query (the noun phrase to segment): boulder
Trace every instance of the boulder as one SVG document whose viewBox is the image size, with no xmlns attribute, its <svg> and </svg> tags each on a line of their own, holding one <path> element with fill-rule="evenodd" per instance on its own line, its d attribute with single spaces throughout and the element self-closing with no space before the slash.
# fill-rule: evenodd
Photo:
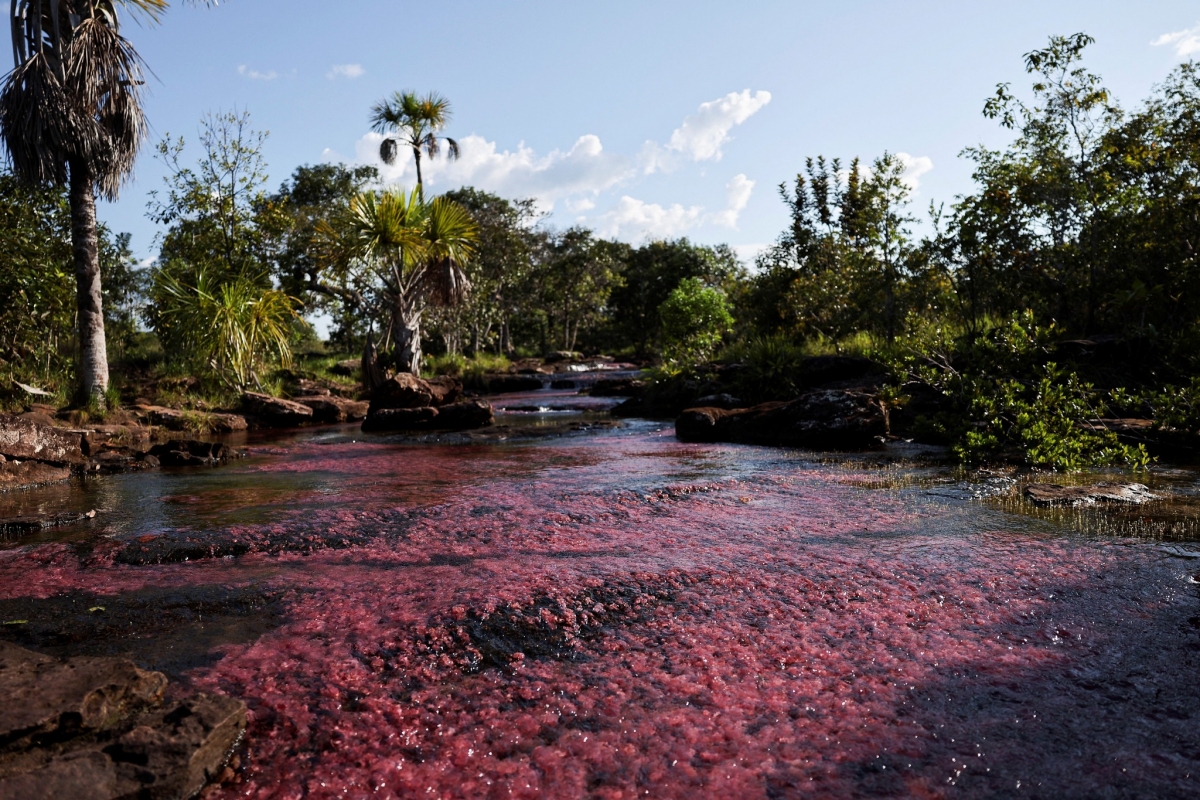
<svg viewBox="0 0 1200 800">
<path fill-rule="evenodd" d="M 347 359 L 336 363 L 329 370 L 334 374 L 351 377 L 356 377 L 360 374 L 361 368 L 361 359 Z"/>
<path fill-rule="evenodd" d="M 825 450 L 856 450 L 874 448 L 886 431 L 883 411 L 871 395 L 841 390 L 820 390 L 807 393 L 792 401 L 766 403 L 747 409 L 730 410 L 712 407 L 685 409 L 676 422 L 676 435 L 682 442 L 732 442 Z"/>
<path fill-rule="evenodd" d="M 39 421 L 12 415 L 0 414 L 0 454 L 11 460 L 25 461 L 30 460 L 59 465 L 81 465 L 87 462 L 82 449 L 82 441 L 79 433 L 68 433 Z"/>
<path fill-rule="evenodd" d="M 1075 507 L 1114 503 L 1135 505 L 1142 504 L 1161 499 L 1159 495 L 1153 494 L 1145 485 L 1138 483 L 1129 483 L 1125 484 L 1104 482 L 1086 486 L 1064 486 L 1056 484 L 1040 483 L 1027 485 L 1023 491 L 1024 496 L 1037 506 L 1046 507 Z"/>
<path fill-rule="evenodd" d="M 457 402 L 463 397 L 463 382 L 457 378 L 449 376 L 440 376 L 427 379 L 425 382 L 429 388 L 432 398 L 432 405 L 439 407 Z"/>
<path fill-rule="evenodd" d="M 370 405 L 371 411 L 387 409 L 412 409 L 433 406 L 434 398 L 433 390 L 427 382 L 408 372 L 402 372 L 384 380 L 372 391 Z"/>
<path fill-rule="evenodd" d="M 544 359 L 545 363 L 557 363 L 567 361 L 582 361 L 584 357 L 583 354 L 576 351 L 554 351 L 547 353 Z"/>
<path fill-rule="evenodd" d="M 0 797 L 36 800 L 55 798 L 110 800 L 133 797 L 163 800 L 195 796 L 222 769 L 246 727 L 245 704 L 230 697 L 203 694 L 193 695 L 164 708 L 159 708 L 167 682 L 162 673 L 145 671 L 124 658 L 84 657 L 61 661 L 0 641 L 0 694 L 8 700 L 0 710 Z"/>
<path fill-rule="evenodd" d="M 421 408 L 403 408 L 371 410 L 362 425 L 362 431 L 367 432 L 379 432 L 421 430 L 430 430 L 433 422 L 438 415 L 438 409 L 429 406 Z"/>
<path fill-rule="evenodd" d="M 305 405 L 312 410 L 314 423 L 329 424 L 358 421 L 363 419 L 368 415 L 369 403 L 362 401 L 356 401 L 331 395 L 312 396 L 295 398 L 295 402 Z"/>
<path fill-rule="evenodd" d="M 735 397 L 727 393 L 718 393 L 698 398 L 696 402 L 696 407 L 704 407 L 719 408 L 729 410 L 746 407 L 740 398 Z"/>
<path fill-rule="evenodd" d="M 451 404 L 441 407 L 437 417 L 434 421 L 435 429 L 451 431 L 474 429 L 488 426 L 494 424 L 494 415 L 492 406 L 485 401 L 476 399 Z"/>
<path fill-rule="evenodd" d="M 612 379 L 600 379 L 595 382 L 589 392 L 592 396 L 603 397 L 635 397 L 641 394 L 645 388 L 645 381 L 628 378 L 614 378 Z"/>
<path fill-rule="evenodd" d="M 495 394 L 518 392 L 536 391 L 542 389 L 544 385 L 542 378 L 529 375 L 490 374 L 483 377 L 488 393 Z"/>
<path fill-rule="evenodd" d="M 268 427 L 292 427 L 313 421 L 313 410 L 300 403 L 255 392 L 245 392 L 242 399 L 244 408 L 256 417 L 261 424 Z"/>
</svg>

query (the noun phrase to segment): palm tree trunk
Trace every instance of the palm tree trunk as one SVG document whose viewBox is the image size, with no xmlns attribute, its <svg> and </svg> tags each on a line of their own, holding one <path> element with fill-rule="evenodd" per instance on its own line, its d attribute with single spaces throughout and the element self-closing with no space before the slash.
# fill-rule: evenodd
<svg viewBox="0 0 1200 800">
<path fill-rule="evenodd" d="M 70 165 L 70 179 L 69 200 L 72 225 L 72 247 L 77 286 L 77 300 L 80 354 L 79 383 L 84 398 L 93 399 L 103 407 L 104 393 L 109 383 L 98 249 L 98 237 L 93 174 L 87 165 L 78 160 L 71 160 Z"/>
<path fill-rule="evenodd" d="M 418 196 L 423 200 L 423 187 L 421 167 L 421 162 L 420 147 L 414 147 L 413 150 L 416 168 Z"/>
<path fill-rule="evenodd" d="M 416 314 L 410 319 L 401 321 L 397 331 L 396 365 L 399 371 L 411 373 L 419 377 L 422 354 L 420 324 L 420 315 Z"/>
</svg>

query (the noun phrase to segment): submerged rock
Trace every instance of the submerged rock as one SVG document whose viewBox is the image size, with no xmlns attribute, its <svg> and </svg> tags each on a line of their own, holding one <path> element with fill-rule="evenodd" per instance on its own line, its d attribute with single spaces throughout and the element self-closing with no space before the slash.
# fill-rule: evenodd
<svg viewBox="0 0 1200 800">
<path fill-rule="evenodd" d="M 174 440 L 152 447 L 147 455 L 153 457 L 161 466 L 196 466 L 213 465 L 228 459 L 234 452 L 223 444 L 218 442 L 205 442 L 193 440 Z"/>
<path fill-rule="evenodd" d="M 158 800 L 193 797 L 223 768 L 246 726 L 246 708 L 242 702 L 225 696 L 198 694 L 159 709 L 168 681 L 162 673 L 142 670 L 125 658 L 81 657 L 62 661 L 0 641 L 0 694 L 8 700 L 0 709 L 0 796 L 33 800 L 44 798 L 148 798 Z"/>
<path fill-rule="evenodd" d="M 1130 504 L 1141 504 L 1160 499 L 1160 496 L 1152 493 L 1147 486 L 1139 483 L 1100 483 L 1087 486 L 1065 486 L 1054 484 L 1039 483 L 1027 485 L 1022 494 L 1036 506 L 1048 507 L 1063 506 L 1074 507 L 1087 506 L 1105 503 Z"/>
<path fill-rule="evenodd" d="M 67 467 L 59 466 L 32 461 L 23 461 L 7 460 L 0 463 L 0 491 L 57 483 L 68 480 L 72 474 L 71 470 Z"/>
<path fill-rule="evenodd" d="M 877 446 L 886 429 L 883 411 L 870 395 L 842 390 L 821 390 L 808 393 L 790 402 L 765 403 L 751 408 L 730 410 L 712 407 L 686 409 L 676 421 L 676 437 L 684 442 L 731 442 L 816 449 L 849 450 L 865 449 Z"/>
</svg>

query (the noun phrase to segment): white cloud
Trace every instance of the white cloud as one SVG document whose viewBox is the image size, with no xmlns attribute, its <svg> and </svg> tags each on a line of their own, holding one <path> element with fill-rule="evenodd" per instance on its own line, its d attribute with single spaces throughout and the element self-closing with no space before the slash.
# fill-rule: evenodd
<svg viewBox="0 0 1200 800">
<path fill-rule="evenodd" d="M 556 202 L 573 195 L 592 195 L 613 187 L 632 175 L 634 171 L 629 158 L 605 151 L 599 138 L 590 134 L 581 136 L 568 151 L 554 150 L 544 156 L 539 156 L 522 142 L 514 151 L 500 150 L 496 143 L 474 134 L 458 139 L 460 158 L 453 162 L 441 154 L 437 159 L 422 159 L 422 177 L 428 186 L 449 188 L 469 185 L 513 198 L 532 197 L 537 199 L 541 210 L 550 211 Z M 394 165 L 381 165 L 378 156 L 379 145 L 383 137 L 376 133 L 368 133 L 356 142 L 356 161 L 379 164 L 384 184 L 415 185 L 416 173 L 413 159 L 403 151 Z M 336 154 L 326 150 L 326 158 L 336 161 Z"/>
<path fill-rule="evenodd" d="M 681 158 L 695 162 L 711 160 L 718 161 L 723 157 L 723 146 L 733 139 L 728 135 L 732 128 L 742 123 L 770 102 L 771 94 L 767 91 L 752 92 L 748 89 L 741 92 L 732 92 L 722 98 L 701 104 L 696 114 L 687 116 L 680 127 L 675 130 L 665 146 L 653 141 L 646 141 L 637 160 L 645 174 L 675 169 Z"/>
<path fill-rule="evenodd" d="M 636 241 L 646 238 L 673 238 L 681 235 L 701 222 L 704 209 L 698 206 L 684 207 L 678 203 L 667 207 L 657 204 L 652 204 L 624 195 L 615 207 L 600 217 L 597 231 L 601 236 Z"/>
<path fill-rule="evenodd" d="M 928 156 L 916 157 L 904 152 L 897 152 L 896 157 L 905 168 L 902 179 L 914 193 L 919 189 L 919 178 L 933 169 L 933 162 Z"/>
<path fill-rule="evenodd" d="M 1149 44 L 1154 46 L 1172 45 L 1180 58 L 1187 58 L 1196 53 L 1200 52 L 1200 24 L 1192 28 L 1164 34 Z"/>
<path fill-rule="evenodd" d="M 268 81 L 276 79 L 279 76 L 277 72 L 273 70 L 266 72 L 260 72 L 249 68 L 244 64 L 238 67 L 238 73 L 245 77 L 256 80 L 264 80 Z"/>
<path fill-rule="evenodd" d="M 714 224 L 729 228 L 736 229 L 739 216 L 749 202 L 755 183 L 744 174 L 738 174 L 726 185 L 727 195 L 727 205 L 724 210 L 710 215 L 708 221 Z"/>
<path fill-rule="evenodd" d="M 358 78 L 365 74 L 365 71 L 361 64 L 354 63 L 350 64 L 333 65 L 326 77 L 332 80 L 336 78 L 341 77 L 352 79 Z"/>
<path fill-rule="evenodd" d="M 573 213 L 579 213 L 593 210 L 596 206 L 594 200 L 585 197 L 583 198 L 567 199 L 564 203 L 567 210 Z"/>
</svg>

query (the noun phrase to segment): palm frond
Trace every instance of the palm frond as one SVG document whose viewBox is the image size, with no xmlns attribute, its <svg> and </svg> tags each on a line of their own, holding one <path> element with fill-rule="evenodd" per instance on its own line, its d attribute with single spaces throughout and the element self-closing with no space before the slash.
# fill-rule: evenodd
<svg viewBox="0 0 1200 800">
<path fill-rule="evenodd" d="M 380 158 L 384 163 L 389 165 L 394 164 L 399 147 L 398 143 L 395 138 L 388 137 L 383 139 L 380 145 Z"/>
<path fill-rule="evenodd" d="M 452 160 L 458 160 L 460 156 L 460 150 L 459 145 L 455 139 L 446 136 L 447 148 L 447 155 Z"/>
<path fill-rule="evenodd" d="M 470 283 L 462 267 L 467 264 L 474 255 L 479 236 L 478 225 L 467 209 L 461 205 L 440 196 L 430 203 L 424 234 L 426 241 L 426 256 L 430 264 L 425 276 L 424 287 L 427 294 L 435 304 L 446 306 L 456 305 L 464 300 L 471 287 Z"/>
<path fill-rule="evenodd" d="M 14 172 L 24 180 L 37 183 L 48 182 L 62 186 L 67 180 L 67 159 L 63 156 L 81 137 L 86 120 L 80 119 L 55 68 L 45 53 L 37 53 L 8 74 L 0 91 L 0 133 L 7 147 Z"/>
</svg>

